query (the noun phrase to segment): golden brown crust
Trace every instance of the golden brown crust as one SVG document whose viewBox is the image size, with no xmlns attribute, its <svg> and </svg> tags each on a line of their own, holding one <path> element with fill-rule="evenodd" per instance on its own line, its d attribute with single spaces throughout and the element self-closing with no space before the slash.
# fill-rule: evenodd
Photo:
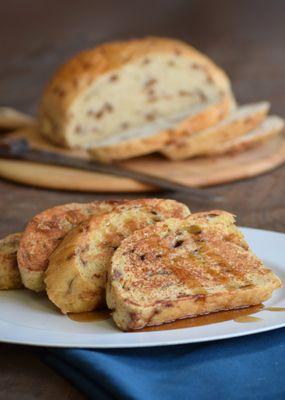
<svg viewBox="0 0 285 400">
<path fill-rule="evenodd" d="M 177 319 L 222 310 L 254 305 L 268 299 L 274 289 L 280 287 L 281 282 L 249 249 L 242 235 L 234 224 L 234 217 L 226 212 L 214 210 L 208 212 L 193 214 L 184 220 L 170 219 L 136 232 L 124 240 L 113 256 L 108 275 L 107 294 L 107 304 L 113 311 L 113 319 L 122 330 L 137 329 L 167 322 Z"/>
<path fill-rule="evenodd" d="M 73 203 L 57 206 L 42 212 L 34 217 L 28 224 L 23 234 L 20 245 L 17 257 L 20 271 L 24 285 L 31 290 L 39 291 L 44 290 L 43 274 L 48 264 L 49 257 L 67 233 L 73 228 L 83 221 L 89 218 L 93 215 L 107 212 L 117 205 L 125 201 L 98 201 L 90 203 Z"/>
<path fill-rule="evenodd" d="M 17 233 L 9 235 L 0 241 L 0 290 L 7 289 L 17 289 L 23 287 L 23 286 L 18 268 L 17 259 L 17 253 L 19 245 L 20 238 L 22 237 L 22 233 Z"/>
</svg>

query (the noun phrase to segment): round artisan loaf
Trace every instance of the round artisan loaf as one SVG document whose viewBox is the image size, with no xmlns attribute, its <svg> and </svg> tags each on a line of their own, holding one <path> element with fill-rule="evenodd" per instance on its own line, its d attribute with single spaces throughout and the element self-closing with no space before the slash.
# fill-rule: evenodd
<svg viewBox="0 0 285 400">
<path fill-rule="evenodd" d="M 22 233 L 15 233 L 9 235 L 1 240 L 0 241 L 0 289 L 15 289 L 23 287 L 18 267 L 17 260 L 17 254 L 19 243 Z"/>
<path fill-rule="evenodd" d="M 28 224 L 21 239 L 17 256 L 20 273 L 25 287 L 35 291 L 41 291 L 45 289 L 43 278 L 44 278 L 44 272 L 47 267 L 49 257 L 61 241 L 64 236 L 73 228 L 93 215 L 99 215 L 111 211 L 116 205 L 124 203 L 124 201 L 96 201 L 89 203 L 73 203 L 61 205 L 48 209 L 35 216 Z"/>
<path fill-rule="evenodd" d="M 80 53 L 70 60 L 57 71 L 44 92 L 40 106 L 39 121 L 40 132 L 52 141 L 61 145 L 69 147 L 94 148 L 95 157 L 97 148 L 109 146 L 123 146 L 127 140 L 127 152 L 131 146 L 132 156 L 143 154 L 160 149 L 172 135 L 183 135 L 189 118 L 214 104 L 220 103 L 220 115 L 226 115 L 234 102 L 229 80 L 225 73 L 207 57 L 183 42 L 171 39 L 150 37 L 143 39 L 108 43 Z M 126 158 L 126 154 L 120 149 L 120 158 Z M 132 138 L 140 145 L 129 145 Z M 203 130 L 207 127 L 204 122 Z"/>
<path fill-rule="evenodd" d="M 105 290 L 107 270 L 110 264 L 112 255 L 123 239 L 138 229 L 170 217 L 184 218 L 190 214 L 189 209 L 184 205 L 173 200 L 155 199 L 143 199 L 131 201 L 123 206 L 118 206 L 115 210 L 103 215 L 89 219 L 71 231 L 60 244 L 52 255 L 46 273 L 45 283 L 48 296 L 51 301 L 60 308 L 63 313 L 74 312 L 83 312 L 90 311 L 105 305 Z"/>
</svg>

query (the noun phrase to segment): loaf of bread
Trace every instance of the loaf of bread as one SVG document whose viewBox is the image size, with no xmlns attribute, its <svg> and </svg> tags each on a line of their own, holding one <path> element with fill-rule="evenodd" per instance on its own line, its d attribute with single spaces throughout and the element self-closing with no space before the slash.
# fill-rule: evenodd
<svg viewBox="0 0 285 400">
<path fill-rule="evenodd" d="M 91 203 L 75 203 L 60 205 L 46 210 L 35 216 L 28 224 L 21 239 L 17 256 L 19 268 L 24 285 L 29 289 L 36 291 L 43 291 L 45 288 L 43 279 L 44 277 L 44 272 L 47 268 L 49 257 L 67 233 L 76 226 L 93 215 L 99 215 L 111 211 L 115 206 L 125 201 L 96 201 Z"/>
<path fill-rule="evenodd" d="M 193 48 L 182 42 L 175 40 L 151 37 L 145 39 L 117 42 L 101 45 L 94 49 L 82 52 L 69 61 L 58 70 L 48 85 L 43 95 L 40 107 L 39 118 L 40 132 L 53 142 L 63 146 L 93 149 L 94 157 L 110 159 L 115 157 L 114 147 L 119 148 L 119 159 L 144 154 L 158 150 L 172 137 L 187 134 L 191 131 L 192 117 L 201 113 L 201 129 L 204 129 L 226 115 L 235 104 L 228 76 L 208 58 Z M 100 155 L 100 147 L 111 147 L 112 156 Z M 206 116 L 209 108 L 211 113 L 212 107 L 217 107 L 216 118 Z"/>
<path fill-rule="evenodd" d="M 199 131 L 197 133 L 179 138 L 174 138 L 161 151 L 164 155 L 173 160 L 181 160 L 200 155 L 207 155 L 217 153 L 223 154 L 223 144 L 241 136 L 257 127 L 264 119 L 268 112 L 270 106 L 268 102 L 257 103 L 241 106 L 220 122 L 213 126 L 207 129 Z"/>
<path fill-rule="evenodd" d="M 107 305 L 113 312 L 112 317 L 121 330 L 131 330 L 140 329 L 146 326 L 157 325 L 183 318 L 224 310 L 259 304 L 269 298 L 274 290 L 282 285 L 280 279 L 261 262 L 250 250 L 242 235 L 234 224 L 234 218 L 231 214 L 221 211 L 212 211 L 194 214 L 183 220 L 170 219 L 135 232 L 123 241 L 113 256 L 111 266 L 108 272 L 107 297 Z"/>
<path fill-rule="evenodd" d="M 0 290 L 7 289 L 17 289 L 23 286 L 20 275 L 17 262 L 17 253 L 20 239 L 22 235 L 21 233 L 17 233 L 9 235 L 0 241 Z"/>
<path fill-rule="evenodd" d="M 233 153 L 240 152 L 258 145 L 270 140 L 279 135 L 284 129 L 284 120 L 277 116 L 268 116 L 259 126 L 243 135 L 226 141 L 222 143 L 218 146 L 213 148 L 212 151 L 209 151 L 209 155 L 216 155 L 228 153 Z"/>
<path fill-rule="evenodd" d="M 114 211 L 97 217 L 93 217 L 80 225 L 69 233 L 51 256 L 45 277 L 46 288 L 49 299 L 65 313 L 72 312 L 83 312 L 90 311 L 105 305 L 105 290 L 107 269 L 110 264 L 112 255 L 123 239 L 138 229 L 170 217 L 184 218 L 189 215 L 189 209 L 184 205 L 173 200 L 155 199 L 142 199 L 132 201 L 116 208 Z"/>
</svg>

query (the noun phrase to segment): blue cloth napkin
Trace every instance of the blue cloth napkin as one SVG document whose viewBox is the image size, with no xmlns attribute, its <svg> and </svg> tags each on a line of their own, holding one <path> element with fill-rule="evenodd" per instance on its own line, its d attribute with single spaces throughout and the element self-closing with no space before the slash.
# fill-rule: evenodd
<svg viewBox="0 0 285 400">
<path fill-rule="evenodd" d="M 150 348 L 134 349 L 95 350 L 81 349 L 53 349 L 43 350 L 42 356 L 44 361 L 65 377 L 89 398 L 98 400 L 123 399 L 150 400 L 217 400 L 266 400 L 285 399 L 285 328 L 274 331 L 245 337 L 198 344 Z"/>
</svg>

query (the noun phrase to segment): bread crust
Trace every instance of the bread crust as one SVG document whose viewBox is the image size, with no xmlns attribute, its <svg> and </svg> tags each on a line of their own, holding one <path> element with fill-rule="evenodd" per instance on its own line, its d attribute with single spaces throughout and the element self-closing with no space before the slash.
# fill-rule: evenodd
<svg viewBox="0 0 285 400">
<path fill-rule="evenodd" d="M 17 253 L 19 245 L 20 239 L 22 237 L 22 233 L 15 233 L 9 235 L 0 241 L 0 290 L 7 289 L 15 289 L 22 288 L 23 286 L 18 268 L 17 261 Z"/>
<path fill-rule="evenodd" d="M 73 203 L 61 205 L 45 210 L 36 216 L 30 221 L 25 229 L 21 239 L 17 256 L 20 273 L 25 287 L 35 291 L 43 291 L 45 287 L 43 279 L 44 277 L 44 272 L 47 267 L 49 257 L 67 233 L 81 222 L 89 218 L 93 215 L 98 215 L 112 210 L 116 205 L 124 203 L 124 201 L 97 201 L 89 203 Z"/>
<path fill-rule="evenodd" d="M 123 239 L 137 229 L 172 216 L 183 218 L 189 215 L 189 209 L 184 205 L 173 200 L 155 199 L 143 199 L 131 201 L 118 207 L 109 213 L 94 217 L 84 222 L 68 234 L 50 258 L 45 280 L 48 296 L 52 302 L 60 308 L 63 313 L 74 312 L 83 312 L 90 311 L 105 305 L 105 296 L 106 274 L 112 255 Z"/>
<path fill-rule="evenodd" d="M 274 289 L 281 287 L 281 281 L 273 272 L 264 267 L 263 263 L 250 251 L 242 235 L 234 225 L 234 216 L 226 212 L 216 210 L 208 212 L 192 214 L 184 220 L 170 219 L 136 232 L 123 241 L 113 256 L 111 266 L 108 272 L 108 282 L 106 292 L 107 305 L 113 312 L 113 319 L 121 330 L 131 330 L 140 329 L 146 326 L 158 325 L 178 319 L 200 315 L 212 312 L 249 306 L 258 304 L 270 297 Z"/>
<path fill-rule="evenodd" d="M 231 98 L 231 103 L 234 103 L 229 80 L 225 73 L 207 57 L 192 47 L 180 41 L 172 39 L 164 38 L 149 37 L 147 38 L 134 40 L 114 42 L 100 45 L 94 49 L 87 50 L 78 54 L 62 66 L 58 70 L 47 86 L 43 94 L 39 110 L 39 122 L 40 132 L 54 142 L 60 145 L 68 147 L 70 146 L 68 139 L 64 133 L 69 119 L 69 111 L 71 106 L 86 89 L 99 78 L 108 73 L 118 70 L 127 64 L 148 56 L 152 54 L 174 53 L 187 57 L 194 62 L 200 63 L 207 66 L 212 78 L 224 94 L 228 94 Z M 164 131 L 161 134 L 157 133 L 156 141 L 162 140 L 162 146 L 166 135 Z M 45 122 L 48 118 L 52 127 L 47 128 Z M 153 144 L 150 142 L 150 151 L 153 151 Z M 144 155 L 147 149 L 143 146 L 142 151 Z"/>
</svg>

